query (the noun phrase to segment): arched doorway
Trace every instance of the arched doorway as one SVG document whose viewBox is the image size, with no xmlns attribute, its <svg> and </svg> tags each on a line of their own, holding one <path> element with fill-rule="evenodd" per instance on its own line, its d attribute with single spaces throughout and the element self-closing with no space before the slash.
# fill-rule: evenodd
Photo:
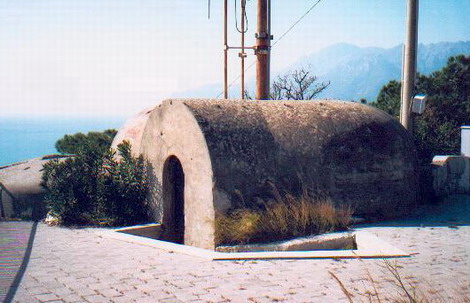
<svg viewBox="0 0 470 303">
<path fill-rule="evenodd" d="M 185 178 L 183 168 L 179 159 L 175 156 L 170 156 L 165 162 L 163 172 L 163 181 L 162 179 L 164 206 L 163 220 L 164 230 L 164 240 L 184 244 L 184 231 L 185 227 L 184 204 L 184 196 Z"/>
</svg>

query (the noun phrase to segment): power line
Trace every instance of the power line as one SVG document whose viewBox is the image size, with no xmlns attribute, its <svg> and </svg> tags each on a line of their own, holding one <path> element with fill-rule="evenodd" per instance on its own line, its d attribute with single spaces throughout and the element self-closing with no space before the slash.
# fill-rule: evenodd
<svg viewBox="0 0 470 303">
<path fill-rule="evenodd" d="M 310 13 L 322 0 L 317 0 L 306 12 L 289 27 L 277 40 L 273 42 L 271 48 L 275 46 L 277 44 L 289 33 Z M 228 86 L 228 88 L 231 88 L 235 82 L 237 82 L 241 77 L 241 75 L 240 75 L 234 79 Z M 256 61 L 253 61 L 249 66 L 245 68 L 245 72 L 249 70 L 252 66 L 253 67 Z M 222 92 L 215 98 L 217 99 L 224 93 Z"/>
<path fill-rule="evenodd" d="M 273 48 L 279 41 L 280 41 L 296 26 L 315 8 L 322 0 L 319 0 L 311 6 L 301 17 L 284 32 L 272 45 Z"/>
<path fill-rule="evenodd" d="M 228 88 L 231 88 L 235 82 L 236 82 L 241 78 L 241 74 L 239 75 L 232 81 L 231 82 L 228 86 Z M 245 72 L 249 70 L 252 66 L 253 67 L 256 62 L 256 61 L 253 60 L 245 69 Z M 223 91 L 221 92 L 217 95 L 216 99 L 220 98 L 220 97 L 223 93 Z"/>
</svg>

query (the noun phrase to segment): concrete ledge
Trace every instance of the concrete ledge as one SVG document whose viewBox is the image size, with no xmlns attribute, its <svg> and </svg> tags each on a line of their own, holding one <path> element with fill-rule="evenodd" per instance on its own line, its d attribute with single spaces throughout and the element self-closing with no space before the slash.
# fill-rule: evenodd
<svg viewBox="0 0 470 303">
<path fill-rule="evenodd" d="M 216 247 L 217 252 L 237 253 L 248 252 L 286 251 L 301 251 L 324 250 L 348 250 L 355 249 L 356 245 L 356 241 L 354 233 L 350 231 L 346 232 L 339 232 L 303 237 L 287 240 L 277 241 L 269 243 L 259 243 L 239 245 L 223 246 Z"/>
<path fill-rule="evenodd" d="M 158 239 L 160 236 L 162 230 L 161 229 L 162 224 L 154 223 L 149 223 L 151 224 L 146 224 L 138 225 L 127 227 L 117 229 L 116 232 L 148 238 L 153 239 Z"/>
<path fill-rule="evenodd" d="M 369 232 L 360 230 L 353 232 L 355 236 L 358 249 L 354 250 L 326 250 L 304 251 L 281 251 L 259 252 L 229 253 L 218 252 L 169 242 L 116 232 L 115 230 L 99 231 L 104 235 L 111 238 L 140 245 L 150 246 L 155 248 L 216 261 L 229 260 L 243 260 L 266 259 L 317 259 L 340 258 L 388 258 L 409 257 L 409 254 L 397 248 L 392 246 Z"/>
</svg>

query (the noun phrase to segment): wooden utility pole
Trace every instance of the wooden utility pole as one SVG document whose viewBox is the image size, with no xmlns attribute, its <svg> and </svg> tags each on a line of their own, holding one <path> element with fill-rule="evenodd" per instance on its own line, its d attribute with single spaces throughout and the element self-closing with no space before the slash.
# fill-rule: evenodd
<svg viewBox="0 0 470 303">
<path fill-rule="evenodd" d="M 240 0 L 241 10 L 241 31 L 240 29 L 241 35 L 241 53 L 240 51 L 239 56 L 241 59 L 241 87 L 240 85 L 241 93 L 241 99 L 245 99 L 245 60 L 246 56 L 245 49 L 245 38 L 246 6 L 246 0 Z"/>
<path fill-rule="evenodd" d="M 265 100 L 269 99 L 270 81 L 270 53 L 271 35 L 269 26 L 270 22 L 270 17 L 268 12 L 270 12 L 270 0 L 258 0 L 257 7 L 257 28 L 255 50 L 257 59 L 256 62 L 256 81 L 255 98 L 259 100 Z"/>
<path fill-rule="evenodd" d="M 400 122 L 406 129 L 412 131 L 411 106 L 415 81 L 416 70 L 418 31 L 419 0 L 408 0 L 406 23 L 406 39 L 404 47 L 403 56 L 402 84 L 401 95 L 401 99 Z"/>
<path fill-rule="evenodd" d="M 228 99 L 228 49 L 229 51 L 228 42 L 228 27 L 227 23 L 228 7 L 228 0 L 224 0 L 224 31 L 223 29 L 224 35 L 224 94 L 223 92 L 224 99 Z"/>
</svg>

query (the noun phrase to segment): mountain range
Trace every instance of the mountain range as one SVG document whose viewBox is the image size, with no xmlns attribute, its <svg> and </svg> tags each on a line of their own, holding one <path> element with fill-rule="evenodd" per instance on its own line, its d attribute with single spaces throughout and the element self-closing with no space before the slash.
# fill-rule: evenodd
<svg viewBox="0 0 470 303">
<path fill-rule="evenodd" d="M 394 79 L 399 81 L 401 77 L 402 55 L 402 45 L 391 48 L 366 47 L 365 48 L 343 43 L 330 46 L 302 58 L 280 73 L 304 67 L 309 70 L 312 74 L 317 76 L 319 81 L 330 81 L 330 86 L 317 97 L 347 100 L 359 100 L 364 97 L 369 101 L 374 101 L 381 87 Z M 419 73 L 427 75 L 445 66 L 449 57 L 461 54 L 470 55 L 470 41 L 461 41 L 457 42 L 443 42 L 425 45 L 419 43 L 417 66 Z M 212 84 L 198 89 L 184 92 L 177 94 L 178 97 L 204 97 L 214 98 L 219 94 L 222 85 Z"/>
</svg>

